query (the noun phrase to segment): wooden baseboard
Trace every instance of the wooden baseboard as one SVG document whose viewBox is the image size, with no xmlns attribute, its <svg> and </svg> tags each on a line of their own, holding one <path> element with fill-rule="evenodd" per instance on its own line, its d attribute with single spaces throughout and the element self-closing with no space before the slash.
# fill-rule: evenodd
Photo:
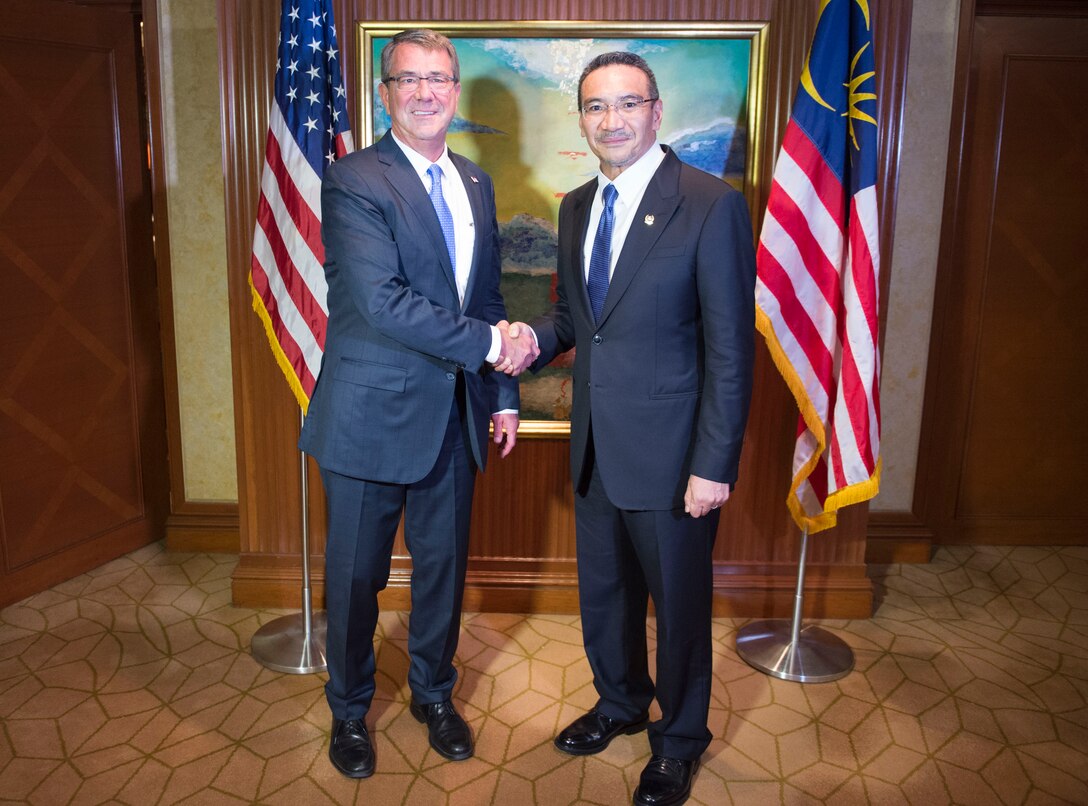
<svg viewBox="0 0 1088 806">
<path fill-rule="evenodd" d="M 573 561 L 524 561 L 525 570 L 511 571 L 512 561 L 472 561 L 467 577 L 463 608 L 467 611 L 486 612 L 575 614 L 579 613 L 577 579 Z M 772 573 L 747 574 L 734 565 L 715 568 L 715 617 L 752 618 L 784 618 L 792 615 L 796 585 L 796 567 L 783 567 Z M 303 597 L 300 558 L 242 555 L 233 575 L 233 601 L 236 606 L 262 608 L 299 608 Z M 815 567 L 806 569 L 805 617 L 821 619 L 866 619 L 872 614 L 873 587 L 863 568 L 830 570 Z M 381 608 L 396 610 L 410 610 L 410 568 L 405 561 L 395 560 L 387 588 L 378 595 Z M 314 556 L 311 561 L 311 593 L 315 608 L 324 607 L 323 558 Z"/>
<path fill-rule="evenodd" d="M 161 526 L 152 525 L 144 519 L 108 531 L 100 535 L 66 547 L 42 559 L 7 571 L 0 564 L 0 609 L 61 583 L 66 582 L 135 550 L 161 539 Z"/>
<path fill-rule="evenodd" d="M 912 512 L 876 512 L 870 511 L 867 530 L 866 557 L 866 564 L 879 565 L 902 563 L 928 563 L 931 558 L 933 546 L 933 531 L 919 521 Z"/>
<path fill-rule="evenodd" d="M 238 512 L 236 505 L 233 512 L 219 512 L 205 513 L 197 512 L 173 513 L 168 517 L 166 525 L 166 544 L 168 550 L 178 552 L 238 553 L 240 549 L 240 533 Z"/>
<path fill-rule="evenodd" d="M 772 574 L 739 575 L 727 569 L 716 569 L 714 613 L 715 617 L 748 618 L 787 618 L 792 616 L 796 593 L 796 566 L 787 566 Z M 871 580 L 866 576 L 864 568 L 854 569 L 855 573 L 845 574 L 843 569 L 836 569 L 832 574 L 818 567 L 806 567 L 803 614 L 805 619 L 868 619 L 873 613 L 873 592 Z"/>
</svg>

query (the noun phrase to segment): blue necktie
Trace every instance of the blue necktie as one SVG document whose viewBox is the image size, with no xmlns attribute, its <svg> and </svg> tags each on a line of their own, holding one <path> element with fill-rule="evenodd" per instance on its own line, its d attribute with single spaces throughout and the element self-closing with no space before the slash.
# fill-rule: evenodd
<svg viewBox="0 0 1088 806">
<path fill-rule="evenodd" d="M 610 255 L 614 218 L 613 205 L 618 194 L 613 184 L 608 184 L 603 191 L 604 208 L 599 223 L 592 248 L 589 272 L 587 282 L 587 288 L 595 322 L 599 321 L 609 283 Z"/>
<path fill-rule="evenodd" d="M 443 173 L 439 165 L 432 163 L 427 172 L 431 179 L 431 186 L 429 194 L 440 224 L 446 244 L 452 266 L 456 277 L 455 241 L 453 216 L 442 192 L 442 185 L 441 180 Z"/>
</svg>

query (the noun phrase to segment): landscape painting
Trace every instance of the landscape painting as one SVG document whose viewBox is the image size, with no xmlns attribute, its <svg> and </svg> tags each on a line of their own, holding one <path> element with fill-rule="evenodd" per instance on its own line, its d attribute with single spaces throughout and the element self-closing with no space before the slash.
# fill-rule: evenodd
<svg viewBox="0 0 1088 806">
<path fill-rule="evenodd" d="M 641 24 L 638 37 L 623 29 L 584 25 L 587 36 L 566 28 L 500 25 L 428 24 L 453 39 L 459 55 L 462 90 L 458 110 L 447 139 L 450 148 L 479 164 L 494 179 L 503 258 L 502 287 L 511 321 L 528 320 L 549 308 L 555 299 L 558 207 L 565 193 L 597 177 L 598 162 L 578 129 L 577 82 L 586 63 L 600 53 L 622 49 L 642 55 L 654 71 L 663 103 L 663 120 L 658 140 L 671 146 L 682 160 L 715 175 L 753 197 L 751 182 L 754 141 L 749 122 L 755 118 L 756 77 L 759 73 L 761 26 L 699 25 L 698 31 L 665 24 Z M 543 435 L 569 433 L 572 354 L 560 357 L 540 373 L 521 375 L 522 433 Z M 374 143 L 391 125 L 378 96 L 380 50 L 395 32 L 421 23 L 383 24 L 379 27 L 360 25 L 362 108 L 360 127 L 364 144 Z"/>
</svg>

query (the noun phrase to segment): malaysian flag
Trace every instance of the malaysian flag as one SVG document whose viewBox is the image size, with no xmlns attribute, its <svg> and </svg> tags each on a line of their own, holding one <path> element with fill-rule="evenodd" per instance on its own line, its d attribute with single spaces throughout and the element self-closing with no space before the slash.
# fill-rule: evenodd
<svg viewBox="0 0 1088 806">
<path fill-rule="evenodd" d="M 254 237 L 250 279 L 254 307 L 263 322 L 276 359 L 305 412 L 321 365 L 327 322 L 327 287 L 323 269 L 324 251 L 320 235 L 321 216 L 320 187 L 326 166 L 353 149 L 331 0 L 283 0 L 275 84 Z"/>
<path fill-rule="evenodd" d="M 880 488 L 878 298 L 879 248 L 876 191 L 877 143 L 875 69 L 867 0 L 822 0 L 816 29 L 776 166 L 757 254 L 757 326 L 801 410 L 788 506 L 798 526 L 813 533 L 835 526 L 837 509 L 872 498 Z"/>
</svg>

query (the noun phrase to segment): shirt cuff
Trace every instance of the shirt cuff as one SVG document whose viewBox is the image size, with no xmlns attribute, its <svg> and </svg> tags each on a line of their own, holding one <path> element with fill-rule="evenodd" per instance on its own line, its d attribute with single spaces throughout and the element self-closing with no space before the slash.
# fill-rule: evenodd
<svg viewBox="0 0 1088 806">
<path fill-rule="evenodd" d="M 516 415 L 520 412 L 518 409 L 504 409 L 499 411 L 491 413 L 493 417 L 494 416 L 504 414 L 512 414 Z"/>
<path fill-rule="evenodd" d="M 492 340 L 491 347 L 485 358 L 485 363 L 494 364 L 497 360 L 501 352 L 501 335 L 499 329 L 495 326 L 491 324 L 491 334 Z"/>
</svg>

